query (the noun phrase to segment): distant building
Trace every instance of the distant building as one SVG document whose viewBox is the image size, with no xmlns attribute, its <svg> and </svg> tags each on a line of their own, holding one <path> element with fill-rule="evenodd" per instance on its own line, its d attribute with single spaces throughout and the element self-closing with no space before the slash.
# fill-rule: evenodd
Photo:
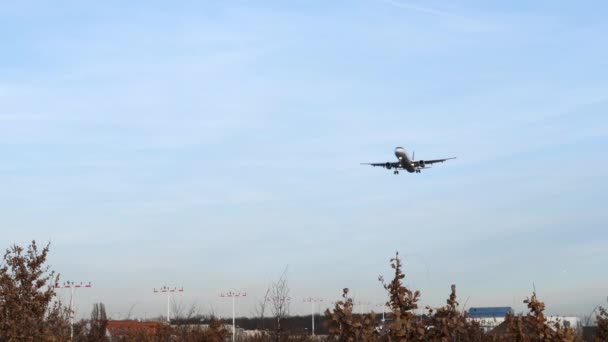
<svg viewBox="0 0 608 342">
<path fill-rule="evenodd" d="M 479 323 L 484 332 L 488 332 L 495 328 L 503 322 L 507 313 L 512 312 L 512 307 L 471 307 L 468 312 L 468 319 Z"/>
<path fill-rule="evenodd" d="M 578 332 L 582 330 L 582 323 L 580 318 L 579 317 L 571 316 L 550 316 L 546 318 L 549 325 L 550 324 L 558 324 L 563 327 L 571 328 Z"/>
<path fill-rule="evenodd" d="M 109 320 L 107 324 L 106 329 L 110 336 L 115 337 L 123 336 L 139 332 L 144 331 L 151 334 L 154 334 L 163 326 L 167 324 L 155 321 L 144 321 L 144 322 L 132 320 Z"/>
<path fill-rule="evenodd" d="M 551 329 L 556 330 L 557 325 L 559 322 L 560 327 L 565 327 L 574 329 L 575 333 L 580 335 L 585 333 L 580 323 L 580 319 L 576 317 L 563 317 L 554 316 L 546 318 L 546 323 Z M 513 332 L 510 331 L 508 322 L 503 322 L 492 330 L 488 335 L 498 337 L 505 338 L 508 340 L 514 339 Z M 534 321 L 524 319 L 522 322 L 522 331 L 526 334 L 534 334 L 538 329 Z M 584 341 L 588 341 L 586 338 Z"/>
</svg>

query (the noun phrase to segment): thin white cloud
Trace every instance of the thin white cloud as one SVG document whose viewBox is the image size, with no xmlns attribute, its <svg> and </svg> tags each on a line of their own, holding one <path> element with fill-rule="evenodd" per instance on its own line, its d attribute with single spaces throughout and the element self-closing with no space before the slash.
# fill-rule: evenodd
<svg viewBox="0 0 608 342">
<path fill-rule="evenodd" d="M 463 20 L 469 20 L 464 17 L 448 11 L 441 10 L 426 6 L 421 6 L 410 2 L 406 2 L 394 0 L 380 0 L 380 1 L 391 5 L 397 7 L 411 10 L 433 15 L 438 16 L 448 17 Z"/>
<path fill-rule="evenodd" d="M 416 12 L 440 19 L 443 19 L 441 23 L 448 23 L 452 28 L 469 33 L 478 32 L 478 33 L 489 32 L 494 33 L 505 29 L 505 18 L 494 15 L 490 18 L 486 16 L 490 15 L 485 12 L 483 16 L 477 15 L 463 15 L 459 13 L 425 5 L 416 4 L 410 1 L 390 0 L 376 0 L 379 2 L 398 8 L 409 11 Z"/>
</svg>

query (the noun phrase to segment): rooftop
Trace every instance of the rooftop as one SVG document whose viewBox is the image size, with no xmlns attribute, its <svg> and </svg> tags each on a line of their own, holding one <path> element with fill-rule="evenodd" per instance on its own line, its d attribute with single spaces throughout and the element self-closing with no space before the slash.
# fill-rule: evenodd
<svg viewBox="0 0 608 342">
<path fill-rule="evenodd" d="M 504 317 L 507 313 L 512 312 L 512 307 L 471 307 L 468 312 L 468 316 L 472 318 L 495 318 Z"/>
</svg>

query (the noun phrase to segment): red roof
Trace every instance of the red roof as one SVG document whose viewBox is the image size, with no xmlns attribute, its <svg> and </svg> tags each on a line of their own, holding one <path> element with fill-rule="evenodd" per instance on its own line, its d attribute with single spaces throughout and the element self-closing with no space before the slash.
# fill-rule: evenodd
<svg viewBox="0 0 608 342">
<path fill-rule="evenodd" d="M 110 320 L 107 324 L 106 328 L 110 333 L 111 335 L 116 336 L 143 330 L 154 335 L 164 323 L 152 321 L 143 322 L 131 320 Z"/>
</svg>

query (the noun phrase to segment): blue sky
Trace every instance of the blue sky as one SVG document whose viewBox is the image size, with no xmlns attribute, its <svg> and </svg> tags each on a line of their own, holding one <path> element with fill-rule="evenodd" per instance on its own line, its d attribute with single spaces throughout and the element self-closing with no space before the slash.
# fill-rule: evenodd
<svg viewBox="0 0 608 342">
<path fill-rule="evenodd" d="M 552 313 L 585 314 L 608 296 L 606 212 L 608 163 L 604 157 L 608 142 L 608 52 L 605 2 L 517 1 L 501 4 L 473 1 L 358 0 L 354 1 L 198 1 L 175 3 L 146 1 L 66 2 L 25 1 L 0 7 L 0 155 L 1 244 L 52 241 L 51 265 L 65 279 L 92 281 L 94 288 L 78 294 L 79 311 L 87 315 L 92 302 L 104 301 L 114 317 L 124 316 L 134 304 L 133 315 L 151 317 L 165 312 L 164 297 L 153 295 L 152 287 L 183 284 L 186 291 L 177 301 L 200 304 L 202 311 L 228 315 L 231 306 L 217 297 L 222 290 L 239 289 L 249 293 L 239 306 L 242 314 L 252 314 L 255 299 L 263 295 L 266 285 L 288 265 L 294 313 L 307 313 L 302 297 L 317 296 L 331 302 L 348 286 L 359 300 L 381 303 L 385 297 L 376 276 L 389 273 L 388 261 L 397 249 L 405 258 L 407 283 L 423 291 L 423 305 L 442 305 L 453 282 L 467 306 L 508 305 L 520 309 L 533 284 Z M 392 172 L 360 166 L 360 162 L 392 160 L 395 145 L 415 150 L 417 158 L 459 157 L 419 175 L 392 176 Z"/>
</svg>

